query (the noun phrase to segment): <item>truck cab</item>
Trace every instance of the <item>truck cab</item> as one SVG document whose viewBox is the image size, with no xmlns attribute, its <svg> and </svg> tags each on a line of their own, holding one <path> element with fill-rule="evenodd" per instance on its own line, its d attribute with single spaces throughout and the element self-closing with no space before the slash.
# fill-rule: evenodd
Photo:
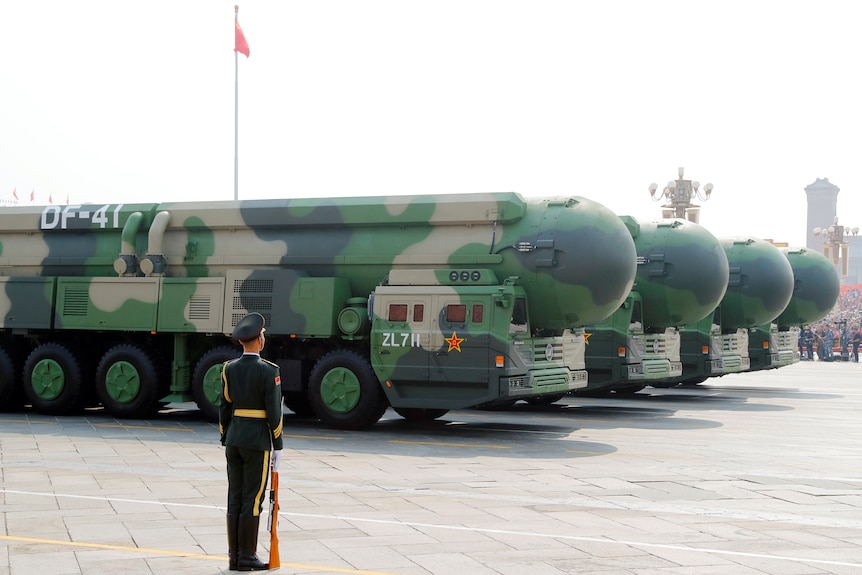
<svg viewBox="0 0 862 575">
<path fill-rule="evenodd" d="M 754 371 L 766 369 L 772 369 L 800 362 L 799 341 L 800 330 L 796 327 L 781 329 L 774 323 L 770 323 L 750 328 L 749 333 L 749 346 L 750 370 Z"/>
<path fill-rule="evenodd" d="M 680 338 L 677 329 L 673 327 L 651 330 L 644 328 L 642 295 L 633 290 L 617 311 L 601 323 L 587 328 L 587 368 L 591 378 L 585 394 L 600 392 L 634 392 L 643 388 L 648 382 L 682 376 L 682 366 L 680 359 Z"/>
<path fill-rule="evenodd" d="M 392 270 L 385 285 L 376 287 L 371 299 L 371 364 L 393 408 L 452 409 L 541 398 L 555 398 L 587 385 L 583 331 L 563 330 L 560 334 L 544 335 L 531 331 L 527 296 L 514 277 L 500 282 L 490 270 Z"/>
<path fill-rule="evenodd" d="M 683 383 L 700 383 L 711 377 L 744 371 L 750 369 L 748 330 L 743 328 L 739 329 L 722 331 L 721 320 L 721 305 L 714 312 L 698 322 L 684 326 L 680 331 L 681 339 L 681 358 L 683 365 L 683 374 L 679 381 Z"/>
</svg>

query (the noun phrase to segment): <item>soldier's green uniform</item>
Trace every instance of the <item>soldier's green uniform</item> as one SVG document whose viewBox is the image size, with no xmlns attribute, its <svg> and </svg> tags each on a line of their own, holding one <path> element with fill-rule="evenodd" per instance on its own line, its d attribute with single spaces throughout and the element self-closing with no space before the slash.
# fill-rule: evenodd
<svg viewBox="0 0 862 575">
<path fill-rule="evenodd" d="M 228 485 L 227 524 L 229 546 L 230 568 L 243 571 L 267 569 L 268 565 L 259 561 L 256 555 L 258 529 L 264 496 L 267 485 L 271 451 L 279 451 L 283 448 L 282 429 L 282 399 L 279 369 L 277 365 L 261 358 L 258 353 L 250 352 L 245 343 L 259 341 L 258 351 L 263 345 L 264 317 L 255 313 L 247 316 L 237 324 L 232 337 L 244 343 L 245 353 L 239 358 L 225 363 L 222 374 L 223 386 L 220 401 L 220 422 L 221 442 L 226 448 Z"/>
</svg>

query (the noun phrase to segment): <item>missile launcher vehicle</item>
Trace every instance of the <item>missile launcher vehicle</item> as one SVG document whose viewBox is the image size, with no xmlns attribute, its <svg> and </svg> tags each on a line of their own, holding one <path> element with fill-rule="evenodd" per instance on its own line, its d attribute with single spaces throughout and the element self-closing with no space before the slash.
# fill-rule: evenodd
<svg viewBox="0 0 862 575">
<path fill-rule="evenodd" d="M 749 352 L 751 360 L 751 370 L 770 369 L 795 363 L 800 360 L 799 341 L 800 329 L 804 326 L 818 322 L 828 315 L 837 302 L 840 292 L 840 279 L 832 262 L 824 255 L 816 251 L 805 248 L 782 248 L 782 252 L 789 262 L 793 275 L 793 286 L 792 295 L 785 309 L 772 322 L 755 327 L 749 333 Z"/>
<path fill-rule="evenodd" d="M 298 414 L 316 416 L 329 426 L 357 430 L 376 423 L 389 405 L 406 418 L 435 418 L 450 409 L 563 394 L 586 385 L 583 326 L 598 323 L 617 309 L 630 291 L 636 274 L 635 245 L 627 228 L 611 210 L 586 198 L 525 199 L 514 193 L 457 195 L 17 207 L 0 209 L 0 409 L 27 402 L 38 412 L 63 415 L 97 403 L 118 418 L 149 416 L 167 403 L 194 401 L 206 417 L 216 417 L 223 362 L 238 356 L 241 348 L 228 337 L 239 320 L 249 312 L 259 312 L 266 318 L 267 344 L 263 355 L 280 366 L 285 405 Z"/>
<path fill-rule="evenodd" d="M 613 391 L 617 393 L 634 393 L 652 382 L 678 378 L 684 374 L 680 357 L 680 337 L 678 328 L 698 321 L 711 314 L 725 295 L 728 283 L 728 260 L 720 241 L 702 226 L 682 219 L 671 219 L 649 222 L 641 222 L 624 215 L 623 220 L 635 240 L 638 264 L 635 285 L 621 306 L 606 320 L 587 327 L 586 363 L 589 376 L 587 387 L 574 391 L 575 395 L 599 395 Z"/>
<path fill-rule="evenodd" d="M 729 280 L 727 290 L 718 307 L 703 319 L 681 329 L 681 357 L 683 364 L 683 374 L 679 381 L 685 383 L 699 383 L 710 377 L 750 370 L 749 343 L 749 329 L 772 322 L 783 312 L 791 299 L 794 283 L 793 269 L 781 250 L 765 240 L 749 237 L 721 238 L 721 243 L 727 256 L 729 268 Z M 661 387 L 676 383 L 672 380 L 656 387 Z"/>
<path fill-rule="evenodd" d="M 782 251 L 790 263 L 793 272 L 794 284 L 792 295 L 788 304 L 774 322 L 781 328 L 792 326 L 799 327 L 817 322 L 825 318 L 837 303 L 840 292 L 840 277 L 829 259 L 819 252 L 805 248 L 784 248 Z"/>
</svg>

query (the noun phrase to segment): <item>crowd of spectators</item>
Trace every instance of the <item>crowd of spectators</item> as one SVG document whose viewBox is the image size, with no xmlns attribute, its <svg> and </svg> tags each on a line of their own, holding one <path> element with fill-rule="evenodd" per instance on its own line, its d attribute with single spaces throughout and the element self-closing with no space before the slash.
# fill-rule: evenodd
<svg viewBox="0 0 862 575">
<path fill-rule="evenodd" d="M 827 361 L 838 359 L 858 361 L 859 351 L 862 346 L 862 285 L 847 286 L 842 284 L 838 299 L 832 310 L 819 322 L 802 327 L 799 340 L 800 352 L 803 360 L 812 360 L 817 359 Z"/>
</svg>

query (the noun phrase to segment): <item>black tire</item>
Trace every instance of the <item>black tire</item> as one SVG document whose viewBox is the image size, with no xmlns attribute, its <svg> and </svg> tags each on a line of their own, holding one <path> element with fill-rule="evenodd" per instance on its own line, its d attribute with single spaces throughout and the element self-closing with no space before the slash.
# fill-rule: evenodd
<svg viewBox="0 0 862 575">
<path fill-rule="evenodd" d="M 705 382 L 709 378 L 706 376 L 698 376 L 700 377 L 695 377 L 684 380 L 680 382 L 680 385 L 687 386 L 693 386 L 698 385 Z"/>
<path fill-rule="evenodd" d="M 13 355 L 8 352 L 6 348 L 0 346 L 0 411 L 14 411 L 20 409 L 24 403 L 24 393 L 21 384 L 19 365 L 12 359 Z"/>
<path fill-rule="evenodd" d="M 639 384 L 631 384 L 633 385 L 623 386 L 617 387 L 612 390 L 613 394 L 620 396 L 630 396 L 635 394 L 639 392 L 644 389 L 647 385 Z"/>
<path fill-rule="evenodd" d="M 109 413 L 119 418 L 145 418 L 154 415 L 161 406 L 160 399 L 167 395 L 167 377 L 161 368 L 162 363 L 159 357 L 135 345 L 122 344 L 109 349 L 102 358 L 96 370 L 96 390 L 101 403 Z"/>
<path fill-rule="evenodd" d="M 338 429 L 356 430 L 368 428 L 380 419 L 388 406 L 388 402 L 379 382 L 368 360 L 354 352 L 346 350 L 336 350 L 326 354 L 317 362 L 310 375 L 309 382 L 309 399 L 316 415 L 323 423 Z"/>
<path fill-rule="evenodd" d="M 289 392 L 284 394 L 284 405 L 298 417 L 314 417 L 315 415 L 314 410 L 308 397 L 300 392 Z"/>
<path fill-rule="evenodd" d="M 596 389 L 580 389 L 572 391 L 571 394 L 576 397 L 593 398 L 606 398 L 610 396 L 613 390 L 609 387 L 603 387 Z"/>
<path fill-rule="evenodd" d="M 192 392 L 194 400 L 205 419 L 212 421 L 219 421 L 219 399 L 223 386 L 221 376 L 222 365 L 227 361 L 241 357 L 242 350 L 227 346 L 220 346 L 210 350 L 201 357 L 194 370 L 192 378 Z"/>
<path fill-rule="evenodd" d="M 560 393 L 558 394 L 548 395 L 536 397 L 532 397 L 524 400 L 530 405 L 533 406 L 547 406 L 555 403 L 559 401 L 565 397 L 566 393 Z"/>
<path fill-rule="evenodd" d="M 393 408 L 394 411 L 406 420 L 419 422 L 436 420 L 448 413 L 448 409 L 413 408 Z"/>
<path fill-rule="evenodd" d="M 510 409 L 514 407 L 519 400 L 515 399 L 510 399 L 501 401 L 482 404 L 472 407 L 475 409 L 485 411 L 505 411 Z"/>
<path fill-rule="evenodd" d="M 665 389 L 675 387 L 681 383 L 677 381 L 668 382 L 664 381 L 649 382 L 649 386 L 654 388 L 661 389 Z"/>
<path fill-rule="evenodd" d="M 26 397 L 36 412 L 53 415 L 64 415 L 75 412 L 81 409 L 84 395 L 83 390 L 83 375 L 81 365 L 74 352 L 63 344 L 55 343 L 44 343 L 35 348 L 29 355 L 23 368 L 23 386 Z"/>
</svg>

